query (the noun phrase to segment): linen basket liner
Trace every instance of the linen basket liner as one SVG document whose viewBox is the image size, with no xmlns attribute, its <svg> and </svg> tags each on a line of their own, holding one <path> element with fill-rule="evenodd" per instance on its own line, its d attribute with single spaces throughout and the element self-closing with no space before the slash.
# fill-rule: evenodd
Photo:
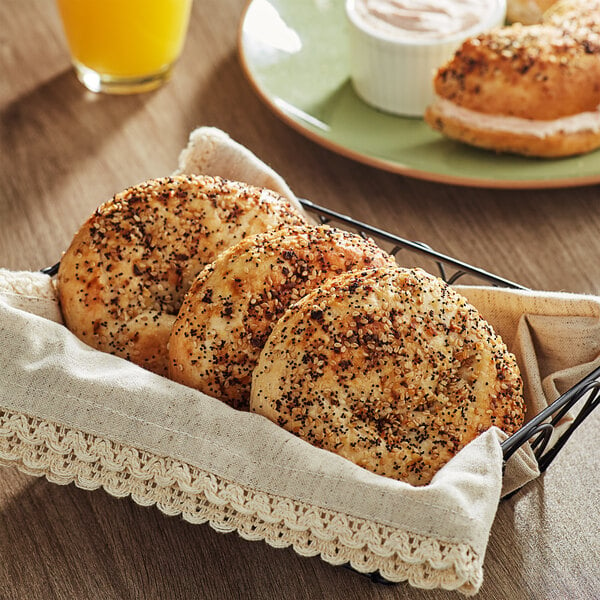
<svg viewBox="0 0 600 600">
<path fill-rule="evenodd" d="M 237 411 L 214 399 L 83 344 L 63 326 L 52 280 L 43 274 L 0 270 L 0 461 L 31 474 L 46 476 L 50 481 L 93 489 L 101 487 L 115 496 L 129 496 L 142 505 L 154 504 L 167 515 L 180 514 L 191 523 L 208 522 L 219 531 L 236 531 L 246 539 L 261 539 L 276 547 L 292 546 L 300 555 L 318 555 L 331 564 L 349 563 L 363 573 L 377 571 L 391 581 L 407 581 L 417 587 L 455 589 L 471 596 L 482 584 L 484 551 L 500 497 L 539 474 L 530 447 L 521 448 L 510 461 L 503 481 L 500 442 L 507 436 L 494 427 L 469 444 L 438 472 L 429 486 L 417 488 L 369 472 L 332 453 L 315 448 L 258 415 Z M 532 416 L 590 371 L 599 358 L 600 301 L 594 297 L 481 288 L 459 289 L 484 314 L 516 354 L 524 376 L 528 414 Z M 289 195 L 284 180 L 220 130 L 202 128 L 193 132 L 180 161 L 180 172 L 201 172 L 268 186 Z"/>
</svg>

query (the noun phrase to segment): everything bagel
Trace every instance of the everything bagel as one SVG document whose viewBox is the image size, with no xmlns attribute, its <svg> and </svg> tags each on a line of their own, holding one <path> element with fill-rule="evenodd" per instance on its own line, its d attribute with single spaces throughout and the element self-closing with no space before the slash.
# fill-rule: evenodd
<svg viewBox="0 0 600 600">
<path fill-rule="evenodd" d="M 277 322 L 261 354 L 252 380 L 251 409 L 312 444 L 338 454 L 375 473 L 417 485 L 427 484 L 438 469 L 476 436 L 494 424 L 510 434 L 522 425 L 524 416 L 522 384 L 516 360 L 499 337 L 467 301 L 439 279 L 420 270 L 386 267 L 344 273 L 310 292 Z"/>
<path fill-rule="evenodd" d="M 68 328 L 82 340 L 95 348 L 120 356 L 161 375 L 167 374 L 167 344 L 172 326 L 185 294 L 200 271 L 222 251 L 248 236 L 285 224 L 300 225 L 305 220 L 284 198 L 271 191 L 215 177 L 199 176 L 178 176 L 147 181 L 126 190 L 98 208 L 79 230 L 61 260 L 57 284 L 62 313 Z"/>
<path fill-rule="evenodd" d="M 252 373 L 262 349 L 274 325 L 288 307 L 329 278 L 353 269 L 396 264 L 393 258 L 373 242 L 358 235 L 327 226 L 286 226 L 247 238 L 223 253 L 202 271 L 187 295 L 172 330 L 169 346 L 169 377 L 218 398 L 236 408 L 248 410 Z"/>
<path fill-rule="evenodd" d="M 542 24 L 527 26 L 519 24 L 496 29 L 465 41 L 452 59 L 437 71 L 434 82 L 437 99 L 426 111 L 425 120 L 431 127 L 449 137 L 476 146 L 493 150 L 540 157 L 560 157 L 586 152 L 600 147 L 600 0 L 563 0 L 545 13 Z"/>
</svg>

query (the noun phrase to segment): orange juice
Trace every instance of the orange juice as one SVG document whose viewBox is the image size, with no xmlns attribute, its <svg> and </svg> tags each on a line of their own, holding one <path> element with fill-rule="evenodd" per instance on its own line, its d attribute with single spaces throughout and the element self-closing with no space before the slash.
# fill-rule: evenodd
<svg viewBox="0 0 600 600">
<path fill-rule="evenodd" d="M 115 84 L 126 81 L 133 85 L 137 81 L 151 81 L 154 77 L 161 78 L 166 74 L 180 54 L 184 41 L 189 19 L 191 0 L 57 0 L 69 46 L 79 77 L 98 75 L 99 87 L 102 82 Z"/>
</svg>

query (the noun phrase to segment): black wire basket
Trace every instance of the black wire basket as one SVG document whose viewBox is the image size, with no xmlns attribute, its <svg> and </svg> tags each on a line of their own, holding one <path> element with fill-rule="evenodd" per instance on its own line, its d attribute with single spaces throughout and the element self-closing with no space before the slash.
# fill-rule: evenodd
<svg viewBox="0 0 600 600">
<path fill-rule="evenodd" d="M 584 378 L 502 443 L 504 465 L 518 449 L 529 443 L 534 453 L 540 472 L 544 472 L 577 428 L 600 403 L 600 366 Z M 398 261 L 399 252 L 406 250 L 435 265 L 434 269 L 443 280 L 451 285 L 467 275 L 480 282 L 494 286 L 525 290 L 524 286 L 436 251 L 423 242 L 408 240 L 313 203 L 305 199 L 299 199 L 305 210 L 315 215 L 322 224 L 331 224 L 357 233 L 366 238 L 371 238 L 389 251 Z M 550 445 L 551 438 L 556 426 L 570 409 L 581 404 L 581 408 L 574 419 Z M 359 573 L 369 578 L 374 582 L 389 585 L 395 584 L 387 580 L 378 572 Z M 57 274 L 60 262 L 41 270 L 51 276 Z M 343 565 L 348 569 L 358 572 L 349 565 Z"/>
</svg>

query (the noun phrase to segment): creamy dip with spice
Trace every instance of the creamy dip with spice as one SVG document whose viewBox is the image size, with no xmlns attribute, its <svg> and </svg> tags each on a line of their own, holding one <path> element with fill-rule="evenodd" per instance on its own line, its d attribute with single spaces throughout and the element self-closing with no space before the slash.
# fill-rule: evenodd
<svg viewBox="0 0 600 600">
<path fill-rule="evenodd" d="M 364 26 L 387 37 L 428 40 L 442 40 L 468 31 L 489 20 L 491 15 L 498 10 L 498 0 L 354 0 L 354 13 L 363 22 Z"/>
</svg>

